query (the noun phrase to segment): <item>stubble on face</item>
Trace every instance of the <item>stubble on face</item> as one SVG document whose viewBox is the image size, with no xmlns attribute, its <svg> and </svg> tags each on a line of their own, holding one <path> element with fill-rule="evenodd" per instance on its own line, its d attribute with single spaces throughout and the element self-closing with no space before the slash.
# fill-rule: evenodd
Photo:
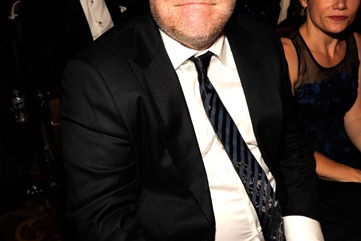
<svg viewBox="0 0 361 241">
<path fill-rule="evenodd" d="M 172 38 L 184 45 L 193 49 L 202 50 L 208 48 L 221 34 L 225 25 L 232 13 L 235 5 L 235 0 L 150 0 L 150 6 L 153 17 L 160 29 Z"/>
</svg>

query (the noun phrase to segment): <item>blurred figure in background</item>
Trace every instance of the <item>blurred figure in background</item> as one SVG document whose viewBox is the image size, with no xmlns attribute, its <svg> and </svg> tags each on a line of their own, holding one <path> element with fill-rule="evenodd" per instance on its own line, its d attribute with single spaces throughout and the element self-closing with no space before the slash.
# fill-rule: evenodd
<svg viewBox="0 0 361 241">
<path fill-rule="evenodd" d="M 131 16 L 145 11 L 148 7 L 148 2 L 145 0 L 66 0 L 59 1 L 53 0 L 22 0 L 24 47 L 27 51 L 26 55 L 32 66 L 33 75 L 32 79 L 36 88 L 43 89 L 56 89 L 60 88 L 60 81 L 64 66 L 69 59 L 73 57 L 94 40 L 112 27 L 120 24 Z"/>
<path fill-rule="evenodd" d="M 300 11 L 305 20 L 298 30 L 282 40 L 289 68 L 289 73 L 294 95 L 305 118 L 305 128 L 311 139 L 315 150 L 316 169 L 320 179 L 320 189 L 322 201 L 322 219 L 321 224 L 324 235 L 326 241 L 361 241 L 361 235 L 361 146 L 361 83 L 360 79 L 361 35 L 351 28 L 360 4 L 360 0 L 299 0 L 302 7 Z"/>
</svg>

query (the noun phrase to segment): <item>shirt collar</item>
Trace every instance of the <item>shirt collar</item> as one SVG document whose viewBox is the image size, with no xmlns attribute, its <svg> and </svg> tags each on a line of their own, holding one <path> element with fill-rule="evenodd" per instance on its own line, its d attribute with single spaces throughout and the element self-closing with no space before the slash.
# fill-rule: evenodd
<svg viewBox="0 0 361 241">
<path fill-rule="evenodd" d="M 192 56 L 196 55 L 200 55 L 208 51 L 210 51 L 225 65 L 227 65 L 227 52 L 230 52 L 230 48 L 225 36 L 226 35 L 221 35 L 208 49 L 200 51 L 189 48 L 183 45 L 177 41 L 170 37 L 161 30 L 160 31 L 161 37 L 165 46 L 167 52 L 173 66 L 175 70 L 179 67 Z"/>
</svg>

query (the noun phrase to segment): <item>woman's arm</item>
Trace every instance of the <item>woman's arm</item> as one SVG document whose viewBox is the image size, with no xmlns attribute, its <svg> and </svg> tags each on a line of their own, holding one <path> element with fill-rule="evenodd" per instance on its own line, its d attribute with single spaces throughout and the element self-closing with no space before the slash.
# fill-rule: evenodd
<svg viewBox="0 0 361 241">
<path fill-rule="evenodd" d="M 314 156 L 316 161 L 316 171 L 318 175 L 321 179 L 332 181 L 345 182 L 357 182 L 361 183 L 361 170 L 336 162 L 323 155 L 318 152 L 314 152 Z"/>
<path fill-rule="evenodd" d="M 297 80 L 298 72 L 298 59 L 296 50 L 290 38 L 281 38 L 281 40 L 285 54 L 288 66 L 289 78 L 290 82 L 291 82 L 292 92 L 294 95 L 294 86 Z"/>
<path fill-rule="evenodd" d="M 351 167 L 334 161 L 323 155 L 317 152 L 316 151 L 314 155 L 316 160 L 316 171 L 320 178 L 327 180 L 343 182 L 356 182 L 361 183 L 361 170 L 356 168 Z M 346 114 L 344 118 L 344 123 L 346 131 L 349 137 L 355 146 L 361 151 L 361 82 L 359 77 L 358 96 L 353 106 Z M 355 34 L 356 39 L 358 48 L 359 59 L 361 59 L 361 39 L 360 34 Z M 359 69 L 359 76 L 361 76 L 361 69 Z"/>
<path fill-rule="evenodd" d="M 345 128 L 348 135 L 351 140 L 356 147 L 361 151 L 361 66 L 359 66 L 359 75 L 358 73 L 359 78 L 358 95 L 356 100 L 354 104 L 351 109 L 347 112 L 344 118 Z M 355 33 L 356 43 L 357 41 L 358 52 L 359 58 L 361 61 L 361 36 L 359 33 Z"/>
</svg>

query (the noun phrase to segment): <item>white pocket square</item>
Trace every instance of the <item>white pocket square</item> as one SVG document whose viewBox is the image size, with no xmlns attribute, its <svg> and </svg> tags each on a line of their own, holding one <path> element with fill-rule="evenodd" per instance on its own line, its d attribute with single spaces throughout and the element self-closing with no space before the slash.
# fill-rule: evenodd
<svg viewBox="0 0 361 241">
<path fill-rule="evenodd" d="M 128 9 L 124 6 L 119 6 L 120 12 L 123 13 Z"/>
</svg>

